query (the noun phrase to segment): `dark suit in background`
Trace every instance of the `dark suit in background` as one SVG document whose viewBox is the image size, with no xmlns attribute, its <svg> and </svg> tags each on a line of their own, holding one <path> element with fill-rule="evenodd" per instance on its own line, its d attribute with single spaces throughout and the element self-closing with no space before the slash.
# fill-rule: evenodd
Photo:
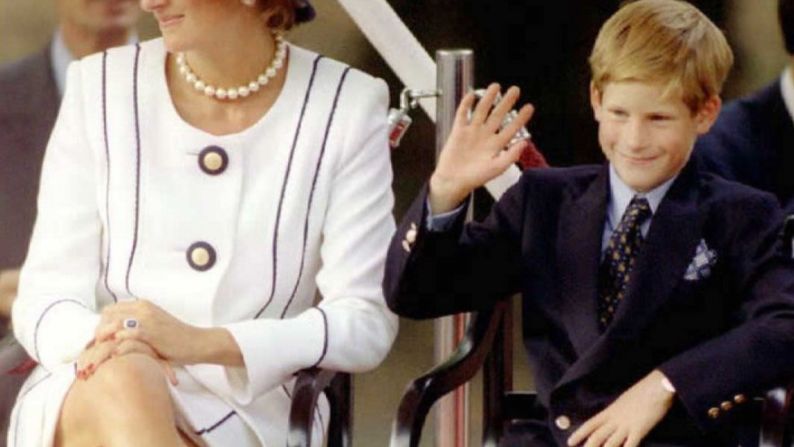
<svg viewBox="0 0 794 447">
<path fill-rule="evenodd" d="M 0 69 L 0 269 L 17 268 L 23 264 L 36 213 L 36 200 L 43 155 L 58 112 L 60 96 L 55 82 L 49 47 L 38 53 Z"/>
<path fill-rule="evenodd" d="M 698 139 L 694 153 L 704 168 L 730 180 L 734 180 L 775 194 L 788 213 L 794 213 L 794 120 L 785 105 L 781 91 L 780 79 L 755 93 L 729 103 L 722 110 L 717 121 L 708 133 Z"/>
<path fill-rule="evenodd" d="M 36 202 L 43 155 L 58 112 L 60 97 L 54 77 L 49 46 L 38 53 L 0 68 L 0 269 L 19 268 L 24 261 L 36 214 Z M 5 447 L 7 426 L 11 409 L 16 398 L 16 392 L 27 375 L 6 375 L 6 370 L 17 365 L 9 363 L 13 360 L 0 357 L 0 447 Z M 16 352 L 0 350 L 0 355 L 8 356 Z M 3 336 L 3 328 L 0 328 L 0 340 Z"/>
<path fill-rule="evenodd" d="M 535 376 L 539 401 L 549 417 L 523 426 L 520 445 L 543 445 L 553 438 L 561 446 L 576 428 L 657 367 L 678 389 L 672 409 L 646 440 L 670 445 L 736 445 L 735 437 L 757 440 L 756 411 L 749 409 L 752 395 L 794 377 L 794 266 L 778 255 L 781 213 L 773 196 L 701 172 L 691 162 L 675 180 L 654 214 L 645 243 L 637 259 L 626 294 L 612 322 L 602 334 L 598 329 L 597 284 L 609 190 L 609 170 L 604 166 L 530 170 L 503 196 L 484 223 L 465 226 L 459 221 L 447 232 L 426 231 L 425 193 L 421 194 L 405 217 L 390 247 L 384 288 L 389 306 L 401 316 L 427 318 L 490 307 L 495 301 L 520 291 L 523 295 L 523 339 Z M 573 423 L 570 429 L 562 431 L 554 422 L 563 415 Z M 700 252 L 699 247 L 710 251 L 713 257 Z"/>
</svg>

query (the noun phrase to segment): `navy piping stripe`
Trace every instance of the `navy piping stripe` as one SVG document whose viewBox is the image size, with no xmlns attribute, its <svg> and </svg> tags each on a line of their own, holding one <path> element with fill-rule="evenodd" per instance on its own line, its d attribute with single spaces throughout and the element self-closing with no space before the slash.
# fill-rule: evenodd
<svg viewBox="0 0 794 447">
<path fill-rule="evenodd" d="M 134 296 L 130 289 L 130 276 L 133 263 L 137 248 L 138 235 L 139 215 L 140 183 L 141 150 L 140 139 L 139 108 L 138 110 L 138 69 L 140 53 L 140 45 L 139 42 L 136 46 L 133 74 L 133 100 L 136 143 L 136 179 L 135 202 L 135 208 L 134 229 L 133 242 L 129 259 L 125 282 L 126 288 L 129 295 Z"/>
<path fill-rule="evenodd" d="M 256 313 L 255 318 L 258 318 L 263 313 L 273 300 L 275 295 L 277 274 L 277 251 L 278 235 L 281 213 L 294 155 L 301 130 L 303 121 L 316 75 L 318 63 L 324 56 L 319 56 L 314 60 L 312 72 L 304 99 L 297 127 L 294 136 L 292 146 L 282 187 L 277 212 L 273 237 L 272 262 L 272 271 L 271 290 L 269 298 L 262 308 Z"/>
<path fill-rule="evenodd" d="M 38 332 L 41 324 L 45 315 L 55 306 L 62 303 L 72 303 L 77 304 L 82 307 L 87 308 L 84 303 L 73 299 L 62 299 L 54 302 L 48 305 L 41 314 L 38 319 L 35 326 L 34 331 L 34 347 L 35 357 L 41 364 L 41 357 L 39 353 L 38 342 Z"/>
<path fill-rule="evenodd" d="M 211 432 L 220 426 L 228 420 L 234 415 L 236 414 L 236 411 L 232 411 L 210 427 L 194 432 L 195 434 L 200 436 Z"/>
<path fill-rule="evenodd" d="M 20 394 L 17 399 L 17 404 L 19 407 L 16 412 L 16 419 L 14 429 L 14 446 L 16 446 L 18 442 L 18 432 L 19 422 L 21 418 L 21 406 L 24 398 L 32 389 L 36 387 L 44 381 L 52 376 L 52 373 L 48 373 L 42 378 L 33 384 L 22 392 Z"/>
<path fill-rule="evenodd" d="M 300 265 L 296 282 L 289 299 L 281 314 L 281 318 L 284 318 L 297 293 L 300 283 L 305 264 L 305 258 L 312 203 L 318 178 L 327 145 L 327 141 L 334 118 L 338 103 L 342 87 L 351 68 L 347 66 L 341 76 L 337 87 L 332 107 L 327 123 L 319 156 L 317 162 L 308 201 L 303 233 L 303 244 Z"/>
<path fill-rule="evenodd" d="M 110 289 L 108 277 L 109 273 L 111 254 L 111 243 L 110 222 L 109 205 L 110 183 L 110 159 L 109 142 L 107 120 L 107 75 L 106 71 L 107 55 L 107 51 L 104 51 L 102 62 L 102 103 L 104 142 L 105 146 L 106 158 L 106 216 L 107 222 L 106 226 L 107 242 L 107 250 L 104 269 L 104 285 L 106 289 L 112 296 L 114 302 L 119 302 L 116 294 Z"/>
<path fill-rule="evenodd" d="M 320 357 L 317 361 L 312 367 L 318 367 L 325 357 L 327 353 L 328 347 L 328 322 L 326 314 L 324 310 L 319 307 L 314 308 L 320 311 L 323 318 L 324 326 L 324 338 L 323 349 Z"/>
</svg>

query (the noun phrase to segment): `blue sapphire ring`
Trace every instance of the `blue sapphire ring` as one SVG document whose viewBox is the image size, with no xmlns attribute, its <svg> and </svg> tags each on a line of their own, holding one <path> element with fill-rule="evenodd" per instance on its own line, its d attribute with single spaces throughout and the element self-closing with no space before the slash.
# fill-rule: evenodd
<svg viewBox="0 0 794 447">
<path fill-rule="evenodd" d="M 123 327 L 126 329 L 135 329 L 139 328 L 140 325 L 138 320 L 134 318 L 128 318 L 123 320 Z"/>
</svg>

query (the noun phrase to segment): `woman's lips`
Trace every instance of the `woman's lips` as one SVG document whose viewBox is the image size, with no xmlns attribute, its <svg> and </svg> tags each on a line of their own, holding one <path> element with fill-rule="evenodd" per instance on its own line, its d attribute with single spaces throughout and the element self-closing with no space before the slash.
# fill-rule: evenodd
<svg viewBox="0 0 794 447">
<path fill-rule="evenodd" d="M 179 23 L 183 20 L 184 16 L 182 15 L 170 15 L 166 16 L 158 17 L 158 22 L 161 29 L 171 27 Z"/>
</svg>

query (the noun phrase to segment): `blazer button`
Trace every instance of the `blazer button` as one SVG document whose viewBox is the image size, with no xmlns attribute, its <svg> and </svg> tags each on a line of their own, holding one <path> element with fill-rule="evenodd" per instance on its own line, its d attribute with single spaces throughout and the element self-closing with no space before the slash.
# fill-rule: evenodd
<svg viewBox="0 0 794 447">
<path fill-rule="evenodd" d="M 725 401 L 720 404 L 720 408 L 724 411 L 730 411 L 733 407 L 733 403 L 729 401 Z"/>
<path fill-rule="evenodd" d="M 734 402 L 738 404 L 743 404 L 747 400 L 745 395 L 743 394 L 738 394 L 734 396 Z"/>
<path fill-rule="evenodd" d="M 228 156 L 223 149 L 217 146 L 209 146 L 201 151 L 199 154 L 198 161 L 200 169 L 208 175 L 218 175 L 225 171 L 225 170 L 228 165 Z"/>
<path fill-rule="evenodd" d="M 707 413 L 710 418 L 712 419 L 716 419 L 719 417 L 720 413 L 720 412 L 719 408 L 715 407 L 713 407 L 709 409 Z"/>
<path fill-rule="evenodd" d="M 555 419 L 555 424 L 559 430 L 568 430 L 571 426 L 571 422 L 570 418 L 564 415 L 561 415 Z"/>
<path fill-rule="evenodd" d="M 411 229 L 406 232 L 405 240 L 410 244 L 414 244 L 416 240 L 417 236 L 417 230 L 413 229 Z"/>
<path fill-rule="evenodd" d="M 211 269 L 216 260 L 216 253 L 212 246 L 205 242 L 196 242 L 189 247 L 187 251 L 187 262 L 192 268 L 198 271 L 205 271 Z"/>
</svg>

